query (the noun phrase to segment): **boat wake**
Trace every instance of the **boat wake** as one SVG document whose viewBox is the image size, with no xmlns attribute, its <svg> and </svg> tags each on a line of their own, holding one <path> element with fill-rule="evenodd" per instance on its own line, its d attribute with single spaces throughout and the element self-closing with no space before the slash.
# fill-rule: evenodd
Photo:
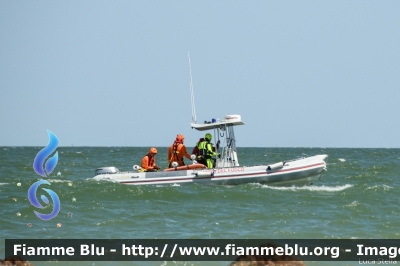
<svg viewBox="0 0 400 266">
<path fill-rule="evenodd" d="M 168 184 L 154 185 L 157 187 L 181 187 L 181 185 L 179 184 L 173 183 L 175 184 Z"/>
<path fill-rule="evenodd" d="M 119 183 L 118 181 L 110 178 L 96 177 L 92 178 L 86 178 L 85 180 L 91 181 L 102 182 L 106 182 Z"/>
<path fill-rule="evenodd" d="M 346 185 L 340 186 L 313 186 L 315 185 L 309 186 L 304 186 L 298 187 L 294 186 L 288 187 L 280 187 L 264 185 L 261 185 L 262 188 L 266 188 L 275 190 L 288 191 L 314 191 L 333 192 L 338 192 L 343 191 L 352 187 L 353 187 L 353 185 L 347 184 Z"/>
</svg>

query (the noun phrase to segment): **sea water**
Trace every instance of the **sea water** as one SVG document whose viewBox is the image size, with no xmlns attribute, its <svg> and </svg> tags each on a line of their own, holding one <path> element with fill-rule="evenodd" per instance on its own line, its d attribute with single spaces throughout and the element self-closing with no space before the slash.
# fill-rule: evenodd
<svg viewBox="0 0 400 266">
<path fill-rule="evenodd" d="M 58 164 L 49 177 L 43 178 L 36 174 L 32 166 L 35 156 L 44 147 L 0 147 L 0 230 L 3 240 L 0 244 L 0 258 L 5 256 L 5 239 L 67 238 L 78 239 L 249 239 L 400 239 L 400 149 L 307 148 L 262 148 L 238 147 L 239 164 L 244 165 L 267 164 L 320 154 L 328 154 L 327 171 L 319 181 L 309 186 L 274 187 L 255 183 L 229 187 L 200 185 L 130 186 L 108 181 L 99 181 L 92 179 L 96 168 L 113 165 L 123 171 L 131 170 L 133 165 L 138 164 L 150 147 L 58 147 Z M 30 204 L 27 193 L 31 185 L 41 179 L 45 179 L 52 183 L 49 187 L 59 196 L 61 207 L 59 214 L 50 221 L 42 221 L 33 212 L 37 209 Z M 37 265 L 226 265 L 230 262 L 39 262 L 32 262 Z M 164 169 L 167 165 L 167 148 L 158 148 L 156 163 Z M 361 262 L 306 262 L 307 265 L 357 265 Z"/>
</svg>

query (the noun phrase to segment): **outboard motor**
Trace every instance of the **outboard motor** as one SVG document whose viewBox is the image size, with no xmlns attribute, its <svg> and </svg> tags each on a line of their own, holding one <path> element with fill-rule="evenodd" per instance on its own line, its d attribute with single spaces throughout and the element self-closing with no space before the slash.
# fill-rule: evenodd
<svg viewBox="0 0 400 266">
<path fill-rule="evenodd" d="M 115 174 L 119 172 L 118 168 L 114 167 L 101 167 L 103 168 L 99 168 L 95 170 L 95 174 L 96 176 L 102 174 Z"/>
</svg>

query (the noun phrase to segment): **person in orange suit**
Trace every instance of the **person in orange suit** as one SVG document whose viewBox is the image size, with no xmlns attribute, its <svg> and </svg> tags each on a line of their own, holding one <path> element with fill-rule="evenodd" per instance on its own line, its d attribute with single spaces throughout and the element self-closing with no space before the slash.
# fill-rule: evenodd
<svg viewBox="0 0 400 266">
<path fill-rule="evenodd" d="M 157 153 L 157 149 L 153 147 L 151 147 L 147 155 L 144 156 L 142 160 L 141 167 L 147 171 L 148 172 L 152 172 L 157 171 L 161 168 L 157 166 L 155 160 L 155 156 Z"/>
<path fill-rule="evenodd" d="M 190 160 L 191 158 L 189 154 L 187 152 L 185 145 L 183 144 L 184 140 L 184 136 L 182 134 L 178 134 L 173 144 L 169 147 L 168 154 L 169 168 L 173 167 L 172 166 L 172 162 L 177 162 L 180 166 L 184 166 L 185 164 L 183 160 L 183 156 Z"/>
</svg>

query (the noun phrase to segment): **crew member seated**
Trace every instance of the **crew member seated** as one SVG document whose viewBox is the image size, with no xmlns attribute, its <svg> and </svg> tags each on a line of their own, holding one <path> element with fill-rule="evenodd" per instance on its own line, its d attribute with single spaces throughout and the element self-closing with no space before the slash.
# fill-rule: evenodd
<svg viewBox="0 0 400 266">
<path fill-rule="evenodd" d="M 157 153 L 157 149 L 153 147 L 149 150 L 148 154 L 145 155 L 142 160 L 141 167 L 147 171 L 148 172 L 154 172 L 159 170 L 161 168 L 157 166 L 155 160 L 155 156 Z"/>
</svg>

